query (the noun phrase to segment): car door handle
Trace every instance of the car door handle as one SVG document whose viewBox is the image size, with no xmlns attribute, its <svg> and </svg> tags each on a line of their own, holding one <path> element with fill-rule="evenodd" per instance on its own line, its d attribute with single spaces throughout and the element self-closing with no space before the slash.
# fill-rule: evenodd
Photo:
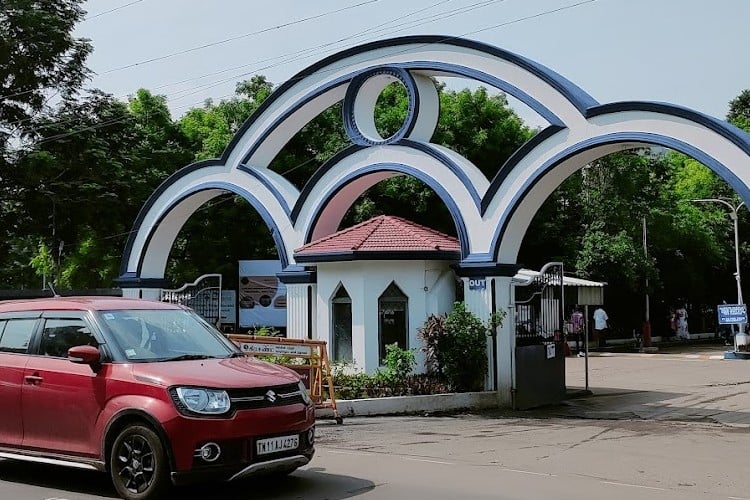
<svg viewBox="0 0 750 500">
<path fill-rule="evenodd" d="M 43 381 L 43 377 L 39 376 L 38 373 L 37 374 L 25 376 L 24 379 L 27 384 L 34 385 L 39 385 Z"/>
</svg>

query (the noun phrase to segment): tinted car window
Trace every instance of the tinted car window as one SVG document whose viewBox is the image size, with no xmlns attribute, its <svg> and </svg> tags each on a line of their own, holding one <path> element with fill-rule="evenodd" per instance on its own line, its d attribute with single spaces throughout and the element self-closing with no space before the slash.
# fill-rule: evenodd
<svg viewBox="0 0 750 500">
<path fill-rule="evenodd" d="M 36 319 L 12 319 L 7 321 L 0 340 L 0 351 L 18 353 L 26 353 L 37 321 Z"/>
<path fill-rule="evenodd" d="M 67 357 L 67 351 L 72 347 L 83 345 L 91 345 L 96 346 L 97 344 L 88 327 L 82 320 L 71 318 L 69 319 L 46 319 L 40 345 L 40 353 L 47 356 L 60 357 Z"/>
</svg>

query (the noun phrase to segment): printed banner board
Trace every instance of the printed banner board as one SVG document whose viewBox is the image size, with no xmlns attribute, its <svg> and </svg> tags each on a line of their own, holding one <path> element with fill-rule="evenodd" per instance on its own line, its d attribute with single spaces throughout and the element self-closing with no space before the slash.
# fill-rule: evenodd
<svg viewBox="0 0 750 500">
<path fill-rule="evenodd" d="M 238 299 L 239 313 L 239 327 L 246 328 L 270 326 L 277 327 L 286 327 L 286 286 L 279 281 L 276 274 L 282 271 L 280 261 L 274 260 L 254 260 L 252 261 L 239 261 L 239 295 Z"/>
<path fill-rule="evenodd" d="M 728 324 L 747 323 L 747 312 L 746 305 L 742 304 L 721 304 L 717 306 L 718 314 L 719 324 Z"/>
<path fill-rule="evenodd" d="M 239 345 L 240 349 L 244 352 L 250 352 L 261 355 L 284 356 L 307 356 L 311 355 L 312 351 L 310 346 L 300 345 L 289 345 L 272 343 L 244 342 L 240 342 Z"/>
</svg>

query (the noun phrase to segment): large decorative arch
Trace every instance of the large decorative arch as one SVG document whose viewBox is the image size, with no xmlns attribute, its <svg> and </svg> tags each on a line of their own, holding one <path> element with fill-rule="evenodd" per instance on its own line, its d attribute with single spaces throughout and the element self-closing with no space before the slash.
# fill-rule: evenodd
<svg viewBox="0 0 750 500">
<path fill-rule="evenodd" d="M 297 269 L 292 252 L 311 239 L 333 232 L 353 200 L 375 182 L 396 174 L 412 175 L 432 187 L 451 211 L 461 242 L 463 264 L 472 265 L 514 264 L 527 226 L 543 201 L 567 176 L 590 161 L 616 150 L 645 145 L 662 145 L 699 159 L 727 181 L 747 203 L 750 197 L 750 135 L 724 122 L 675 105 L 643 102 L 623 102 L 602 105 L 570 81 L 540 64 L 490 45 L 460 38 L 433 36 L 413 36 L 380 41 L 345 50 L 308 67 L 279 87 L 242 126 L 219 159 L 193 164 L 173 175 L 149 198 L 138 217 L 123 256 L 120 281 L 122 287 L 140 287 L 151 279 L 155 287 L 164 275 L 166 256 L 180 228 L 191 214 L 219 193 L 230 192 L 242 195 L 259 212 L 273 233 L 284 268 Z M 486 179 L 476 167 L 456 153 L 429 143 L 438 119 L 439 101 L 432 78 L 444 76 L 460 76 L 508 93 L 536 111 L 549 124 L 500 167 L 494 179 Z M 353 144 L 326 163 L 301 192 L 267 167 L 291 138 L 322 111 L 343 100 L 345 129 Z M 410 105 L 404 125 L 391 137 L 381 138 L 375 129 L 371 114 L 380 91 L 391 82 L 399 82 L 406 90 Z"/>
</svg>

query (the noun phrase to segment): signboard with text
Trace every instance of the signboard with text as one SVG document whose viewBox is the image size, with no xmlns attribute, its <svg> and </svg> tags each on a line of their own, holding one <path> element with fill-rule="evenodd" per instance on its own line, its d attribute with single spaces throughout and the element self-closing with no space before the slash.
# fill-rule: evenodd
<svg viewBox="0 0 750 500">
<path fill-rule="evenodd" d="M 470 278 L 469 281 L 469 289 L 472 290 L 485 290 L 486 288 L 486 278 L 482 277 L 476 277 L 474 278 Z"/>
<path fill-rule="evenodd" d="M 243 328 L 250 327 L 286 327 L 286 286 L 278 280 L 276 274 L 281 272 L 281 262 L 276 260 L 258 260 L 248 261 L 240 260 L 239 265 L 239 291 L 238 295 L 239 317 L 239 326 Z"/>
<path fill-rule="evenodd" d="M 747 323 L 747 310 L 745 304 L 721 304 L 717 306 L 719 324 L 728 324 Z"/>
</svg>

